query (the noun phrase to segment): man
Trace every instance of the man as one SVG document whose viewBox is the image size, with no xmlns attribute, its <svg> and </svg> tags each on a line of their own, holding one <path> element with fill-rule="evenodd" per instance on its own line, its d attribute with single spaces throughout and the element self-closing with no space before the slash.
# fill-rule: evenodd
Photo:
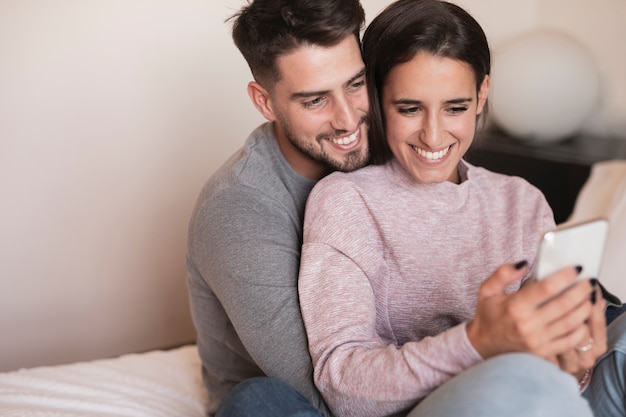
<svg viewBox="0 0 626 417">
<path fill-rule="evenodd" d="M 254 78 L 248 85 L 248 93 L 254 105 L 268 121 L 251 133 L 243 147 L 215 173 L 202 190 L 190 222 L 187 260 L 189 293 L 198 346 L 203 365 L 203 379 L 209 393 L 209 414 L 214 413 L 225 395 L 238 383 L 256 376 L 270 376 L 301 393 L 311 405 L 325 414 L 330 414 L 313 383 L 312 367 L 298 301 L 297 284 L 305 200 L 316 181 L 333 170 L 351 171 L 365 165 L 368 158 L 366 122 L 368 103 L 365 85 L 365 69 L 360 50 L 360 31 L 364 23 L 364 12 L 358 0 L 254 0 L 234 16 L 233 39 L 248 63 Z"/>
</svg>

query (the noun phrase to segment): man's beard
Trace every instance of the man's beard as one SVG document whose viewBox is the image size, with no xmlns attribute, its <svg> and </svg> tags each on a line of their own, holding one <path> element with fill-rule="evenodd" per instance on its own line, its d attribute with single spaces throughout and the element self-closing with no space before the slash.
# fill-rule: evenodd
<svg viewBox="0 0 626 417">
<path fill-rule="evenodd" d="M 298 150 L 312 159 L 322 164 L 330 170 L 336 170 L 346 172 L 353 171 L 366 165 L 369 160 L 369 151 L 367 146 L 362 146 L 347 153 L 339 160 L 331 157 L 321 145 L 321 141 L 347 134 L 343 131 L 338 131 L 331 133 L 323 133 L 316 136 L 316 142 L 320 144 L 320 149 L 305 140 L 301 140 L 284 118 L 277 116 L 277 120 L 281 127 L 288 141 Z M 362 117 L 360 125 L 360 129 L 366 128 L 366 117 Z"/>
</svg>

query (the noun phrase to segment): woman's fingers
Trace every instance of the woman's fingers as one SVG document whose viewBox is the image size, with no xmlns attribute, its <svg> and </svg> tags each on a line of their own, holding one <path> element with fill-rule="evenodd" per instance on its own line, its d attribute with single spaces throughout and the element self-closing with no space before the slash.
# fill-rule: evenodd
<svg viewBox="0 0 626 417">
<path fill-rule="evenodd" d="M 598 358 L 606 352 L 607 346 L 607 335 L 605 314 L 604 313 L 606 304 L 601 295 L 601 291 L 596 281 L 593 286 L 594 290 L 593 295 L 589 298 L 592 304 L 591 313 L 585 325 L 587 331 L 578 342 L 573 349 L 558 355 L 558 360 L 560 368 L 567 372 L 580 377 L 584 371 L 593 367 Z"/>
<path fill-rule="evenodd" d="M 589 332 L 585 323 L 590 317 L 592 305 L 590 301 L 591 287 L 588 282 L 575 283 L 579 270 L 573 267 L 564 269 L 541 281 L 530 283 L 514 294 L 506 294 L 506 287 L 527 272 L 527 266 L 504 265 L 485 281 L 480 291 L 477 312 L 473 321 L 468 324 L 468 336 L 480 353 L 487 356 L 508 351 L 524 351 L 533 353 L 546 358 L 553 357 L 573 349 Z"/>
<path fill-rule="evenodd" d="M 488 297 L 501 296 L 506 294 L 508 286 L 513 283 L 522 279 L 527 272 L 528 268 L 528 263 L 525 261 L 521 261 L 514 265 L 506 264 L 501 266 L 489 277 L 483 282 L 480 288 L 480 296 L 484 298 Z"/>
<path fill-rule="evenodd" d="M 595 291 L 587 280 L 575 284 L 560 294 L 541 305 L 537 310 L 539 317 L 545 324 L 547 329 L 546 338 L 558 338 L 568 334 L 577 327 L 585 323 L 590 317 L 592 309 L 591 296 Z"/>
<path fill-rule="evenodd" d="M 539 281 L 530 282 L 520 290 L 521 299 L 529 304 L 533 304 L 538 307 L 553 300 L 564 293 L 567 290 L 571 290 L 579 274 L 580 270 L 573 266 L 561 270 Z M 582 297 L 587 297 L 591 291 L 591 287 L 587 281 L 584 281 L 587 289 L 580 290 L 587 293 L 582 295 L 580 292 L 569 293 L 571 298 Z M 564 304 L 568 301 L 562 301 Z"/>
<path fill-rule="evenodd" d="M 591 297 L 594 300 L 591 314 L 587 323 L 590 331 L 590 338 L 593 339 L 593 345 L 592 354 L 596 356 L 594 359 L 605 353 L 607 349 L 607 329 L 605 312 L 606 304 L 602 296 L 602 293 L 599 285 L 595 285 L 595 296 Z"/>
</svg>

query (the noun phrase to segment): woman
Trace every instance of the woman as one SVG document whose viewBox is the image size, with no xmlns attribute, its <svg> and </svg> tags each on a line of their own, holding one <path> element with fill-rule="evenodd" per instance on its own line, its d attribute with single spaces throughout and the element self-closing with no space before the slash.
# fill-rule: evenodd
<svg viewBox="0 0 626 417">
<path fill-rule="evenodd" d="M 542 281 L 529 280 L 540 234 L 555 226 L 552 213 L 542 194 L 522 179 L 496 174 L 469 164 L 462 159 L 473 140 L 478 121 L 485 113 L 490 81 L 490 51 L 484 34 L 477 21 L 456 5 L 435 0 L 400 0 L 386 8 L 367 28 L 363 41 L 371 116 L 370 136 L 373 165 L 350 174 L 334 173 L 317 184 L 307 202 L 299 286 L 301 305 L 313 360 L 315 382 L 336 416 L 372 416 L 405 415 L 417 416 L 452 415 L 486 389 L 492 396 L 489 407 L 508 402 L 511 407 L 498 409 L 501 415 L 530 415 L 527 406 L 544 415 L 583 413 L 587 406 L 578 394 L 576 380 L 582 390 L 588 385 L 593 365 L 606 350 L 605 305 L 596 281 L 584 280 L 572 285 L 580 271 L 573 265 Z M 537 360 L 552 367 L 534 382 L 529 379 Z M 549 375 L 563 378 L 542 388 Z M 548 404 L 559 391 L 564 397 Z"/>
</svg>

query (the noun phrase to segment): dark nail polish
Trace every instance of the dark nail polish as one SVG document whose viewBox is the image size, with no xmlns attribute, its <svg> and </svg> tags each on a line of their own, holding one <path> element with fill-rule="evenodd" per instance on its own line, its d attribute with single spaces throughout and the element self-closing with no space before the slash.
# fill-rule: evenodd
<svg viewBox="0 0 626 417">
<path fill-rule="evenodd" d="M 593 305 L 597 304 L 596 303 L 597 298 L 597 294 L 595 290 L 595 288 L 590 295 L 590 300 Z"/>
<path fill-rule="evenodd" d="M 591 278 L 589 281 L 594 290 L 596 289 L 599 283 L 599 281 L 595 278 Z"/>
<path fill-rule="evenodd" d="M 526 261 L 528 260 L 523 260 L 518 262 L 514 265 L 514 266 L 516 270 L 519 270 L 526 266 L 528 262 Z"/>
<path fill-rule="evenodd" d="M 582 266 L 578 265 L 575 268 L 577 274 L 581 274 L 580 273 L 582 270 Z"/>
</svg>

